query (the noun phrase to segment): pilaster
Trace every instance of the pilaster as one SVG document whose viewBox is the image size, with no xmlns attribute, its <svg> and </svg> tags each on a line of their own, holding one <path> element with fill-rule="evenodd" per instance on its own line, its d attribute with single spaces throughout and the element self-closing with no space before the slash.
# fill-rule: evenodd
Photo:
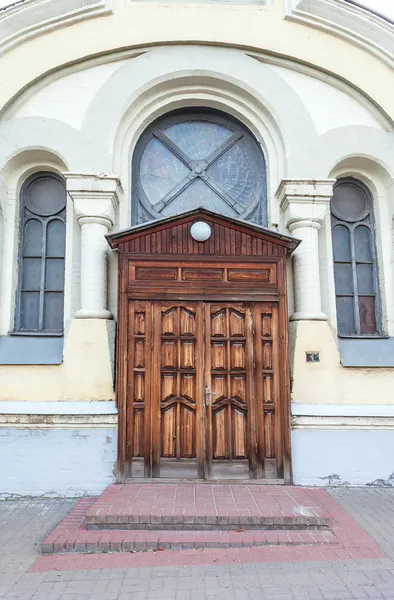
<svg viewBox="0 0 394 600">
<path fill-rule="evenodd" d="M 108 247 L 105 236 L 112 228 L 115 223 L 115 216 L 121 190 L 121 185 L 118 177 L 112 174 L 96 175 L 97 174 L 64 173 L 67 190 L 73 201 L 77 220 L 81 228 L 81 309 L 76 313 L 76 318 L 88 318 L 111 319 L 112 315 L 107 308 L 107 261 Z"/>
<path fill-rule="evenodd" d="M 302 242 L 295 251 L 293 255 L 294 281 L 296 311 L 289 319 L 294 320 L 327 320 L 327 316 L 322 312 L 321 303 L 319 262 L 318 232 L 328 213 L 329 203 L 333 193 L 334 178 L 326 180 L 282 180 L 276 195 L 280 202 L 281 209 L 284 214 L 286 227 Z"/>
</svg>

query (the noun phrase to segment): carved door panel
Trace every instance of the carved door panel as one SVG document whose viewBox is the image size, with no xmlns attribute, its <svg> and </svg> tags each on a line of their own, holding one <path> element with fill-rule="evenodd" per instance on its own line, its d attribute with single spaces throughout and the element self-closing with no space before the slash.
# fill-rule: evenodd
<svg viewBox="0 0 394 600">
<path fill-rule="evenodd" d="M 203 354 L 202 315 L 202 303 L 165 303 L 157 302 L 154 306 L 153 324 L 154 330 L 152 369 L 152 477 L 160 476 L 161 459 L 189 459 L 197 471 L 194 475 L 203 478 L 203 440 L 202 436 L 203 400 L 202 367 Z"/>
<path fill-rule="evenodd" d="M 253 358 L 253 332 L 252 309 L 250 304 L 238 303 L 215 304 L 210 303 L 205 305 L 205 373 L 206 387 L 205 391 L 206 415 L 205 429 L 206 449 L 206 477 L 211 478 L 213 464 L 221 459 L 231 461 L 246 459 L 249 463 L 247 476 L 255 477 L 256 466 L 255 409 L 254 403 Z"/>
<path fill-rule="evenodd" d="M 232 478 L 237 470 L 242 473 L 242 478 L 266 477 L 265 459 L 275 460 L 280 473 L 283 461 L 280 407 L 279 346 L 277 305 L 273 303 L 233 302 L 164 302 L 130 301 L 129 316 L 128 369 L 127 460 L 131 463 L 134 458 L 144 459 L 144 477 L 178 476 L 180 464 L 185 469 L 182 476 L 204 478 Z"/>
<path fill-rule="evenodd" d="M 128 359 L 127 363 L 128 377 L 126 424 L 126 476 L 134 476 L 133 459 L 144 459 L 143 471 L 145 477 L 149 477 L 151 472 L 151 460 L 150 456 L 151 440 L 151 347 L 152 325 L 152 302 L 142 301 L 133 301 L 128 303 Z"/>
<path fill-rule="evenodd" d="M 275 461 L 277 477 L 283 477 L 283 454 L 281 405 L 279 401 L 280 397 L 279 338 L 278 308 L 276 303 L 255 303 L 254 314 L 254 360 L 255 366 L 256 404 L 257 448 L 258 478 L 267 477 L 267 466 Z"/>
</svg>

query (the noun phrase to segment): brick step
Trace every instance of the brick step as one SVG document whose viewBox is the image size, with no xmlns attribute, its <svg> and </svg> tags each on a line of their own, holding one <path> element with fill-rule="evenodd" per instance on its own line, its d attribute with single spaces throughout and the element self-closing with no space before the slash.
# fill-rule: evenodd
<svg viewBox="0 0 394 600">
<path fill-rule="evenodd" d="M 329 517 L 322 507 L 316 503 L 310 490 L 297 488 L 280 488 L 276 486 L 230 485 L 219 484 L 203 485 L 189 483 L 167 484 L 135 484 L 130 484 L 109 486 L 87 511 L 85 520 L 86 528 L 90 530 L 177 530 L 202 531 L 238 529 L 297 530 L 329 529 L 330 523 Z"/>
<path fill-rule="evenodd" d="M 250 531 L 316 531 L 326 531 L 330 529 L 328 517 L 290 517 L 286 516 L 280 517 L 226 517 L 222 516 L 216 517 L 189 515 L 185 514 L 176 516 L 161 515 L 150 515 L 139 517 L 134 515 L 113 517 L 107 516 L 97 518 L 92 522 L 86 517 L 85 521 L 86 529 L 90 531 L 108 531 L 112 530 L 131 531 L 199 531 L 203 532 L 232 530 L 241 528 Z"/>
<path fill-rule="evenodd" d="M 104 531 L 90 531 L 79 528 L 73 532 L 56 536 L 48 536 L 42 546 L 42 554 L 85 553 L 128 552 L 145 552 L 163 550 L 176 550 L 214 548 L 220 549 L 227 548 L 274 546 L 303 546 L 338 545 L 338 541 L 331 531 L 310 531 L 306 530 L 294 531 L 265 531 L 255 530 L 251 531 L 239 530 L 217 531 L 122 531 L 118 530 Z"/>
</svg>

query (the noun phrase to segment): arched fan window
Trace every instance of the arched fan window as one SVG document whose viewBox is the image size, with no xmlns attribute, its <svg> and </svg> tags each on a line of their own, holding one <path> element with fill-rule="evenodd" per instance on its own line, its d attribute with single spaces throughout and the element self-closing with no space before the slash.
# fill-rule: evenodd
<svg viewBox="0 0 394 600">
<path fill-rule="evenodd" d="M 361 182 L 353 178 L 344 178 L 338 180 L 334 187 L 334 193 L 331 202 L 332 235 L 338 331 L 339 335 L 376 335 L 381 333 L 380 307 L 374 222 L 372 195 L 368 188 Z"/>
<path fill-rule="evenodd" d="M 66 202 L 66 191 L 64 182 L 61 177 L 49 172 L 34 173 L 24 184 L 21 191 L 21 224 L 19 262 L 19 283 L 17 293 L 17 307 L 15 325 L 15 331 L 48 334 L 62 334 L 63 328 L 65 250 Z"/>
<path fill-rule="evenodd" d="M 158 120 L 146 130 L 138 142 L 133 159 L 133 220 L 134 224 L 178 213 L 195 208 L 202 207 L 227 215 L 249 220 L 266 225 L 266 171 L 264 157 L 254 137 L 237 121 L 214 111 L 201 110 L 197 112 L 184 111 L 172 114 Z"/>
</svg>

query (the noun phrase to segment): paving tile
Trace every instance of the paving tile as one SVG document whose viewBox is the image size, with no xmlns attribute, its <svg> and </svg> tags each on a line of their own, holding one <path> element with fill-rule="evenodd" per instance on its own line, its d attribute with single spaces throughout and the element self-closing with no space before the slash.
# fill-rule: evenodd
<svg viewBox="0 0 394 600">
<path fill-rule="evenodd" d="M 177 600 L 205 600 L 209 598 L 244 600 L 327 600 L 331 598 L 361 600 L 377 598 L 394 600 L 394 489 L 375 490 L 370 488 L 332 488 L 319 494 L 319 502 L 325 511 L 333 515 L 332 526 L 337 532 L 346 555 L 312 553 L 308 546 L 300 551 L 290 548 L 239 548 L 172 551 L 115 555 L 61 556 L 66 563 L 56 562 L 52 569 L 25 573 L 37 556 L 39 545 L 55 525 L 60 523 L 75 501 L 26 499 L 0 503 L 0 587 L 0 600 L 122 600 L 123 596 L 129 600 L 149 600 L 154 593 L 169 594 Z M 45 569 L 53 563 L 43 560 L 58 561 L 59 557 L 39 557 Z M 107 589 L 110 582 L 114 582 L 112 593 Z M 133 583 L 143 589 L 132 589 Z M 379 550 L 379 557 L 375 557 L 375 550 Z"/>
<path fill-rule="evenodd" d="M 181 483 L 177 484 L 134 483 L 130 484 L 108 486 L 101 496 L 88 507 L 85 521 L 89 527 L 111 524 L 127 526 L 138 515 L 140 525 L 155 524 L 167 525 L 171 529 L 174 524 L 189 524 L 193 527 L 197 523 L 202 525 L 207 524 L 225 527 L 230 524 L 247 525 L 259 524 L 265 518 L 265 524 L 312 525 L 329 525 L 325 510 L 319 501 L 319 497 L 326 494 L 325 490 L 317 489 L 273 486 L 206 484 Z M 132 523 L 133 527 L 139 523 Z"/>
<path fill-rule="evenodd" d="M 175 530 L 157 531 L 144 530 L 130 531 L 109 530 L 103 531 L 91 531 L 86 529 L 85 520 L 86 512 L 92 504 L 92 499 L 82 499 L 42 543 L 42 554 L 60 554 L 74 552 L 93 552 L 98 553 L 119 552 L 140 552 L 160 550 L 169 550 L 258 546 L 312 546 L 327 545 L 342 548 L 341 544 L 335 535 L 330 531 L 299 530 L 295 531 L 282 530 L 274 531 L 234 529 L 227 531 L 179 531 Z"/>
</svg>

